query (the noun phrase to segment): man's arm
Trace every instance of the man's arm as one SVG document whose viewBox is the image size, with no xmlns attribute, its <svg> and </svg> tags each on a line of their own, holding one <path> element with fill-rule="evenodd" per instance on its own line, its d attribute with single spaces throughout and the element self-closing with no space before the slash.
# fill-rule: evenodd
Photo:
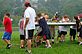
<svg viewBox="0 0 82 54">
<path fill-rule="evenodd" d="M 24 28 L 26 28 L 27 23 L 28 25 L 29 18 L 26 18 Z"/>
</svg>

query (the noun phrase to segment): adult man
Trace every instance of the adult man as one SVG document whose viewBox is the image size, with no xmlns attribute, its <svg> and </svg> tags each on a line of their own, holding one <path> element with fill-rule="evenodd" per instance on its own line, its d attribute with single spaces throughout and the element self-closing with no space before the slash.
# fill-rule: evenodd
<svg viewBox="0 0 82 54">
<path fill-rule="evenodd" d="M 35 11 L 31 6 L 29 2 L 25 2 L 24 6 L 25 4 L 25 9 L 26 9 L 24 13 L 25 23 L 24 27 L 26 31 L 26 35 L 27 43 L 28 47 L 27 45 L 28 49 L 27 51 L 29 51 L 27 52 L 31 54 L 31 41 L 33 37 L 33 33 L 35 28 L 35 19 L 36 15 Z"/>
<path fill-rule="evenodd" d="M 5 31 L 3 36 L 2 39 L 7 43 L 7 47 L 5 48 L 10 49 L 11 45 L 10 41 L 12 32 L 12 23 L 10 18 L 10 14 L 8 13 L 7 13 L 4 15 L 3 24 L 5 28 Z"/>
</svg>

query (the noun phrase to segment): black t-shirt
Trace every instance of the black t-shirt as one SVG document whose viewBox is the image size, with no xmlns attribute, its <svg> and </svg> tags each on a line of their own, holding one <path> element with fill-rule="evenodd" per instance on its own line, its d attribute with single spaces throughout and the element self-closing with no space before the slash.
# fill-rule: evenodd
<svg viewBox="0 0 82 54">
<path fill-rule="evenodd" d="M 39 25 L 42 29 L 42 35 L 50 36 L 50 33 L 49 26 L 48 26 L 46 21 L 44 17 L 39 20 Z"/>
</svg>

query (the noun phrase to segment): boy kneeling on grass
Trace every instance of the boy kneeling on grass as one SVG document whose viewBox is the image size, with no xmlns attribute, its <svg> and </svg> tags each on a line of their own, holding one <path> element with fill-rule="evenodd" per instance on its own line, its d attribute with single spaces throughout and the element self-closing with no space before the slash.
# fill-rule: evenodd
<svg viewBox="0 0 82 54">
<path fill-rule="evenodd" d="M 10 14 L 8 13 L 7 12 L 4 16 L 3 20 L 3 24 L 5 28 L 5 30 L 4 34 L 2 38 L 7 44 L 7 47 L 5 48 L 10 49 L 11 45 L 10 41 L 12 32 L 12 22 L 10 18 Z"/>
<path fill-rule="evenodd" d="M 51 36 L 49 28 L 47 24 L 46 18 L 49 16 L 46 14 L 45 13 L 43 17 L 41 13 L 40 12 L 37 16 L 39 25 L 42 29 L 42 30 L 38 35 L 36 39 L 37 44 L 38 43 L 41 35 L 42 37 L 43 35 L 43 39 L 46 41 L 46 45 L 44 45 L 48 48 L 52 48 L 51 47 L 49 39 L 51 39 Z"/>
</svg>

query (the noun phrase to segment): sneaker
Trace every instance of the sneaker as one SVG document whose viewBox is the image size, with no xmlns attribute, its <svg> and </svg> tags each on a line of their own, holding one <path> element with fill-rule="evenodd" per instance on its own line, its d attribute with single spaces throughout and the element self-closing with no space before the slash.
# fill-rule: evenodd
<svg viewBox="0 0 82 54">
<path fill-rule="evenodd" d="M 6 49 L 10 49 L 12 45 L 10 44 L 8 44 L 6 48 Z"/>
<path fill-rule="evenodd" d="M 49 46 L 46 47 L 48 48 L 52 48 L 51 45 Z"/>
<path fill-rule="evenodd" d="M 80 42 L 79 45 L 82 45 L 82 42 Z"/>
</svg>

